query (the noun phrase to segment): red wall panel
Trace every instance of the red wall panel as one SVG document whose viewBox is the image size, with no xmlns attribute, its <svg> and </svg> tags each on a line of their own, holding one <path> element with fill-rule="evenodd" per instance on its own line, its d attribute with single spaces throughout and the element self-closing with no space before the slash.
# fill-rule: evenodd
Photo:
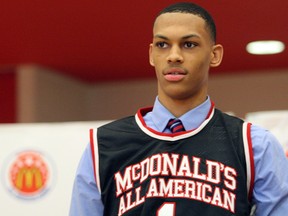
<svg viewBox="0 0 288 216">
<path fill-rule="evenodd" d="M 5 71 L 4 72 L 0 70 L 0 123 L 16 123 L 16 95 L 16 74 L 13 70 Z"/>
</svg>

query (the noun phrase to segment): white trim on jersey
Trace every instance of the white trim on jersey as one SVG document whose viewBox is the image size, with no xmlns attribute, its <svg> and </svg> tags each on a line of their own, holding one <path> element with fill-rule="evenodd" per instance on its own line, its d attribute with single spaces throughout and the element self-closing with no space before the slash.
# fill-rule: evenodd
<svg viewBox="0 0 288 216">
<path fill-rule="evenodd" d="M 100 194 L 101 194 L 101 186 L 100 182 L 99 167 L 99 152 L 98 147 L 97 134 L 98 130 L 96 129 L 90 129 L 90 145 L 92 145 L 91 147 L 92 155 L 94 156 L 93 159 L 94 171 L 96 184 Z"/>
<path fill-rule="evenodd" d="M 137 113 L 135 116 L 135 117 L 137 124 L 143 132 L 152 137 L 161 140 L 170 141 L 174 141 L 190 137 L 200 132 L 209 122 L 213 116 L 214 114 L 214 107 L 207 119 L 203 122 L 202 123 L 199 127 L 194 130 L 176 133 L 175 135 L 171 134 L 164 133 L 160 133 L 156 131 L 152 130 L 145 126 L 143 124 Z"/>
</svg>

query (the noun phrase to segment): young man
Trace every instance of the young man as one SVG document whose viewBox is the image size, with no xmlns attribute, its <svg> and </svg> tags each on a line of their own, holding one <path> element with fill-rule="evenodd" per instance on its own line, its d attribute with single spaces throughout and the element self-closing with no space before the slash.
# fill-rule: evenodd
<svg viewBox="0 0 288 216">
<path fill-rule="evenodd" d="M 206 215 L 250 215 L 251 211 L 260 216 L 271 215 L 285 215 L 288 211 L 288 171 L 288 163 L 281 146 L 273 136 L 265 130 L 223 113 L 215 108 L 208 95 L 208 78 L 209 68 L 220 65 L 223 53 L 223 47 L 216 43 L 216 27 L 211 17 L 203 8 L 191 3 L 177 3 L 166 8 L 156 17 L 153 30 L 153 41 L 150 46 L 150 63 L 155 69 L 158 82 L 158 95 L 152 108 L 140 109 L 136 115 L 119 120 L 90 131 L 91 141 L 80 162 L 74 185 L 70 212 L 70 216 L 131 215 L 179 216 Z"/>
</svg>

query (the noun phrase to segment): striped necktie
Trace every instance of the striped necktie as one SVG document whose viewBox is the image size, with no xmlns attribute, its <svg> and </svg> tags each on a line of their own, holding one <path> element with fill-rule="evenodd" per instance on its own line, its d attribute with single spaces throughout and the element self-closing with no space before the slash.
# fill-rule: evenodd
<svg viewBox="0 0 288 216">
<path fill-rule="evenodd" d="M 168 127 L 171 131 L 173 133 L 184 131 L 185 131 L 185 129 L 180 119 L 174 118 L 175 119 L 170 119 L 167 125 L 167 129 Z"/>
</svg>

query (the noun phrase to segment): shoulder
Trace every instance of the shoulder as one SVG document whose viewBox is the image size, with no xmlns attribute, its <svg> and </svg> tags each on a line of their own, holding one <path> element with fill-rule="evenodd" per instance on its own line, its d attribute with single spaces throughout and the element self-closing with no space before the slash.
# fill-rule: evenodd
<svg viewBox="0 0 288 216">
<path fill-rule="evenodd" d="M 252 146 L 253 150 L 255 171 L 254 191 L 253 196 L 257 206 L 257 210 L 260 214 L 258 215 L 283 215 L 283 212 L 287 212 L 287 206 L 285 203 L 288 197 L 288 173 L 283 171 L 288 169 L 288 161 L 284 153 L 284 149 L 280 143 L 274 135 L 270 131 L 266 129 L 256 125 L 252 125 L 251 130 Z M 268 196 L 270 199 L 266 200 Z M 277 205 L 277 208 L 274 207 Z M 281 212 L 280 214 L 277 212 Z"/>
<path fill-rule="evenodd" d="M 268 130 L 260 126 L 252 124 L 251 129 L 251 135 L 252 143 L 254 154 L 256 153 L 260 153 L 264 154 L 267 150 L 270 152 L 276 152 L 283 151 L 284 153 L 282 146 L 274 135 Z"/>
<path fill-rule="evenodd" d="M 217 109 L 215 109 L 215 119 L 219 119 L 220 121 L 220 122 L 224 123 L 224 124 L 228 130 L 238 130 L 242 131 L 242 127 L 244 122 L 241 118 L 234 116 L 228 114 L 221 111 Z"/>
<path fill-rule="evenodd" d="M 229 114 L 222 111 L 218 109 L 215 109 L 215 114 L 220 115 L 226 120 L 228 121 L 243 122 L 243 119 L 240 118 L 236 116 L 232 115 Z"/>
<path fill-rule="evenodd" d="M 96 130 L 100 131 L 111 130 L 116 131 L 121 130 L 130 129 L 134 127 L 135 127 L 135 116 L 128 116 L 126 117 L 112 121 L 101 126 Z"/>
</svg>

